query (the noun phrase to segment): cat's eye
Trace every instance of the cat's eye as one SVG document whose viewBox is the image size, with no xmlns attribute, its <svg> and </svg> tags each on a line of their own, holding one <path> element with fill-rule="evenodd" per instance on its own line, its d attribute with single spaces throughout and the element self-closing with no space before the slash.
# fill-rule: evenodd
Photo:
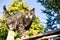
<svg viewBox="0 0 60 40">
<path fill-rule="evenodd" d="M 26 13 L 27 15 L 29 14 L 27 13 Z"/>
<path fill-rule="evenodd" d="M 32 13 L 29 14 L 32 15 Z"/>
</svg>

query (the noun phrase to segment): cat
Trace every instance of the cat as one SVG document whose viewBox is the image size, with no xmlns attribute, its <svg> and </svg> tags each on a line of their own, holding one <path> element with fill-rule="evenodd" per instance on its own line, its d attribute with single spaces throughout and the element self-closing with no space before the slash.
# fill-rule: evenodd
<svg viewBox="0 0 60 40">
<path fill-rule="evenodd" d="M 15 30 L 13 29 L 17 30 L 19 37 L 21 37 L 23 32 L 27 31 L 27 29 L 28 31 L 32 23 L 35 16 L 34 11 L 35 13 L 35 8 L 34 8 L 30 10 L 26 9 L 25 8 L 24 13 L 19 13 L 19 12 L 13 15 L 10 15 L 8 11 L 5 6 L 3 8 L 5 13 L 9 15 L 7 15 L 8 17 L 8 19 L 6 25 L 7 23 L 7 27 L 11 30 Z"/>
<path fill-rule="evenodd" d="M 24 10 L 24 13 L 23 16 L 25 17 L 23 19 L 24 22 L 23 22 L 24 27 L 23 28 L 24 31 L 23 32 L 25 33 L 25 36 L 29 34 L 25 32 L 28 32 L 29 29 L 33 21 L 34 17 L 35 17 L 34 11 L 35 9 L 34 8 L 30 10 L 27 9 Z M 20 31 L 19 33 L 20 35 L 21 36 L 22 33 L 21 31 L 23 30 L 20 31 L 20 30 L 19 30 Z M 21 25 L 19 24 L 19 25 Z M 19 26 L 18 27 L 19 27 Z M 20 28 L 21 29 L 21 28 Z M 21 33 L 20 32 L 21 32 Z M 23 36 L 24 36 L 24 35 Z"/>
</svg>

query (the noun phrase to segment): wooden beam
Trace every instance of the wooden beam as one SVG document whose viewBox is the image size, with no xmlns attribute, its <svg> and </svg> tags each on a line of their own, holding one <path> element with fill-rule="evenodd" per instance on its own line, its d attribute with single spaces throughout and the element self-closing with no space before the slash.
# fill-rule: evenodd
<svg viewBox="0 0 60 40">
<path fill-rule="evenodd" d="M 40 38 L 43 39 L 48 39 L 54 37 L 60 36 L 60 28 L 59 30 L 49 31 L 51 32 L 44 33 L 40 35 L 37 35 L 26 38 L 23 38 L 23 40 L 31 40 Z"/>
<path fill-rule="evenodd" d="M 44 36 L 42 38 L 42 36 L 38 38 L 38 36 L 33 36 L 28 38 L 24 38 L 21 40 L 29 40 L 38 39 L 43 40 L 56 37 L 59 36 L 60 36 L 60 34 L 56 34 L 56 35 Z"/>
<path fill-rule="evenodd" d="M 60 36 L 60 34 L 55 34 L 57 35 L 45 36 L 39 39 L 46 39 L 53 38 L 59 36 Z"/>
</svg>

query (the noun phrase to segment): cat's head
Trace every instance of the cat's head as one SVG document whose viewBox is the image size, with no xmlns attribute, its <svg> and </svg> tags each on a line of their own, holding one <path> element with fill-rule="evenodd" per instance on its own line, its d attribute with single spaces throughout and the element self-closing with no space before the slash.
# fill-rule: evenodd
<svg viewBox="0 0 60 40">
<path fill-rule="evenodd" d="M 24 10 L 25 18 L 33 19 L 35 15 L 34 12 L 35 12 L 35 8 L 34 8 L 30 10 L 26 9 Z"/>
</svg>

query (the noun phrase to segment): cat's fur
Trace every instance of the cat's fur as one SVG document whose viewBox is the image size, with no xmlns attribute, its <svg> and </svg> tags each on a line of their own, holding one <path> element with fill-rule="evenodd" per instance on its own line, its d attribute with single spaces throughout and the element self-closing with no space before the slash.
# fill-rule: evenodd
<svg viewBox="0 0 60 40">
<path fill-rule="evenodd" d="M 35 16 L 34 11 L 35 9 L 34 8 L 30 10 L 26 9 L 25 8 L 24 13 L 16 13 L 16 14 L 11 16 L 5 6 L 3 8 L 5 13 L 9 15 L 6 16 L 8 16 L 7 25 L 8 26 L 10 30 L 17 29 L 19 36 L 19 37 L 23 36 L 21 35 L 24 31 L 29 30 L 30 27 L 32 23 Z"/>
</svg>

